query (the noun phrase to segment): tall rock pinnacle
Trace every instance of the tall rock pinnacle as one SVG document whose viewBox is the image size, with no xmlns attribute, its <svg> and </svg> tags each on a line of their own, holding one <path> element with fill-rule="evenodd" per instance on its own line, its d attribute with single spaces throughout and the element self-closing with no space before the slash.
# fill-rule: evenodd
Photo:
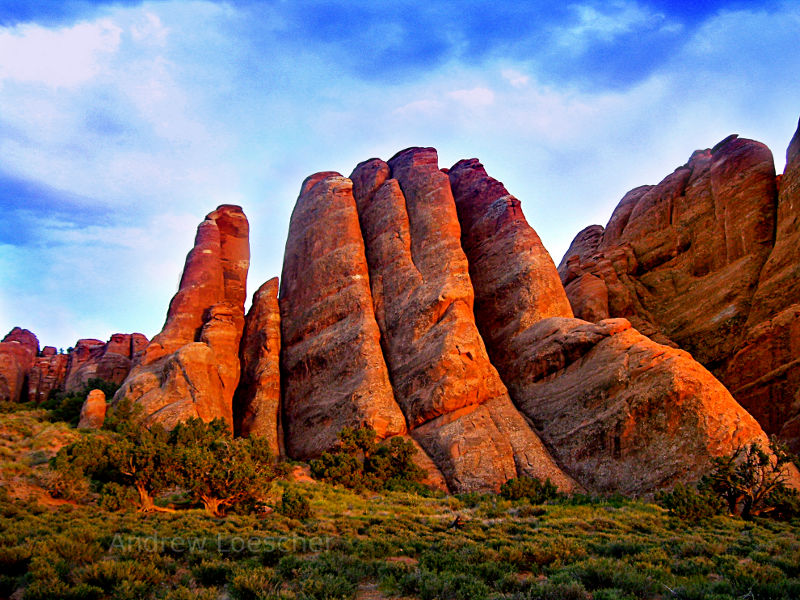
<svg viewBox="0 0 800 600">
<path fill-rule="evenodd" d="M 249 265 L 249 225 L 240 207 L 224 204 L 208 215 L 198 228 L 194 247 L 187 256 L 179 290 L 171 301 L 164 327 L 146 347 L 140 361 L 133 369 L 114 398 L 115 403 L 127 397 L 141 407 L 147 422 L 159 422 L 171 427 L 187 418 L 198 417 L 206 421 L 221 417 L 233 427 L 232 398 L 240 377 L 239 348 L 244 322 L 244 307 L 246 278 Z"/>
</svg>

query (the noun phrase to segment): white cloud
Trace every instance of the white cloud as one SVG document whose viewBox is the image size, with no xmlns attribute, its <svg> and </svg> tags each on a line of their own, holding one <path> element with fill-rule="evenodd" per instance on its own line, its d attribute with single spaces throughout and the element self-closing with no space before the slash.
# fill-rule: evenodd
<svg viewBox="0 0 800 600">
<path fill-rule="evenodd" d="M 74 87 L 91 79 L 100 72 L 104 61 L 119 48 L 122 30 L 108 18 L 92 23 L 84 23 L 54 30 L 35 25 L 25 24 L 9 28 L 0 26 L 0 82 L 11 80 L 28 83 L 37 83 L 52 87 Z"/>
<path fill-rule="evenodd" d="M 502 77 L 510 83 L 514 87 L 518 88 L 525 87 L 530 81 L 530 77 L 514 69 L 508 68 L 503 68 L 501 72 Z"/>
</svg>

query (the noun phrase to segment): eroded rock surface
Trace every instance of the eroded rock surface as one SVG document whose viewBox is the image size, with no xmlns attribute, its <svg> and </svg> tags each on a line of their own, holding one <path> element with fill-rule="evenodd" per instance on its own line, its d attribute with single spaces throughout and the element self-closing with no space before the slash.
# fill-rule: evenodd
<svg viewBox="0 0 800 600">
<path fill-rule="evenodd" d="M 244 331 L 240 348 L 240 360 L 242 367 L 241 381 L 234 397 L 235 433 L 244 436 L 258 436 L 267 439 L 275 456 L 283 455 L 283 440 L 281 420 L 280 389 L 280 314 L 278 302 L 278 278 L 272 278 L 265 283 L 254 293 L 251 307 L 246 316 Z"/>
<path fill-rule="evenodd" d="M 27 399 L 27 378 L 34 364 L 39 348 L 38 338 L 29 330 L 18 327 L 14 327 L 3 339 L 0 343 L 0 400 L 5 401 L 18 402 L 22 399 Z"/>
<path fill-rule="evenodd" d="M 39 403 L 46 401 L 49 397 L 52 391 L 63 389 L 66 377 L 68 362 L 69 358 L 67 354 L 59 354 L 55 347 L 47 346 L 42 349 L 41 355 L 36 358 L 28 376 L 28 401 Z"/>
<path fill-rule="evenodd" d="M 657 185 L 638 188 L 622 199 L 608 224 L 597 241 L 587 245 L 585 230 L 578 236 L 558 268 L 576 316 L 594 321 L 609 317 L 626 317 L 642 332 L 658 341 L 681 347 L 712 371 L 770 434 L 779 434 L 795 451 L 800 450 L 800 364 L 797 360 L 800 326 L 795 323 L 800 305 L 800 226 L 800 141 L 797 132 L 787 152 L 787 167 L 777 188 L 772 154 L 762 143 L 730 136 L 711 150 L 696 151 L 687 163 Z"/>
<path fill-rule="evenodd" d="M 101 390 L 95 389 L 90 391 L 81 409 L 78 428 L 97 429 L 102 428 L 105 418 L 107 407 L 105 393 Z"/>
<path fill-rule="evenodd" d="M 380 334 L 374 316 L 367 264 L 350 180 L 336 173 L 326 172 L 310 176 L 303 184 L 291 218 L 280 285 L 281 368 L 283 413 L 286 450 L 290 456 L 302 459 L 313 457 L 332 447 L 343 427 L 371 426 L 381 439 L 406 433 L 406 421 L 395 400 L 380 345 Z"/>
<path fill-rule="evenodd" d="M 128 375 L 133 365 L 142 354 L 148 343 L 147 339 L 143 334 L 137 333 L 130 334 L 114 333 L 107 343 L 94 339 L 79 339 L 74 348 L 69 354 L 66 379 L 64 387 L 67 392 L 84 390 L 90 379 L 96 378 L 119 385 L 123 382 Z"/>
<path fill-rule="evenodd" d="M 554 463 L 539 439 L 511 403 L 506 390 L 488 356 L 473 317 L 473 292 L 466 258 L 460 244 L 460 229 L 448 177 L 439 170 L 434 149 L 412 148 L 395 155 L 388 163 L 375 159 L 359 164 L 351 175 L 366 249 L 375 313 L 396 397 L 409 423 L 410 435 L 421 445 L 441 470 L 452 490 L 497 489 L 506 480 L 519 474 L 551 479 L 565 490 L 575 485 Z"/>
<path fill-rule="evenodd" d="M 147 422 L 159 422 L 169 427 L 194 416 L 208 422 L 215 418 L 222 418 L 233 427 L 232 398 L 240 377 L 239 348 L 244 322 L 245 283 L 249 264 L 249 227 L 246 217 L 239 206 L 223 205 L 208 215 L 198 228 L 194 247 L 187 257 L 178 292 L 171 301 L 164 327 L 150 342 L 114 398 L 115 403 L 126 397 L 140 406 Z"/>
<path fill-rule="evenodd" d="M 594 491 L 646 494 L 679 481 L 694 481 L 706 470 L 714 456 L 730 453 L 741 444 L 757 441 L 764 445 L 767 438 L 755 420 L 735 402 L 725 388 L 687 353 L 656 343 L 640 333 L 625 319 L 601 320 L 598 325 L 574 318 L 563 293 L 550 293 L 558 279 L 556 268 L 523 216 L 518 202 L 474 160 L 457 163 L 449 172 L 462 225 L 462 243 L 467 254 L 476 294 L 476 317 L 490 349 L 491 356 L 518 407 L 530 418 L 560 465 L 581 484 Z M 577 254 L 594 252 L 598 244 L 599 229 L 592 227 L 579 236 Z M 495 265 L 508 264 L 515 277 L 510 284 Z"/>
</svg>

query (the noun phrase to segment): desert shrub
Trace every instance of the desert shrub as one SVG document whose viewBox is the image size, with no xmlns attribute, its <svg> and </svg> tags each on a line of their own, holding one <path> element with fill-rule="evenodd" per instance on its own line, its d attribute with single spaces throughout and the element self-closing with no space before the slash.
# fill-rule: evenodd
<svg viewBox="0 0 800 600">
<path fill-rule="evenodd" d="M 291 487 L 287 487 L 282 494 L 280 505 L 278 509 L 280 513 L 289 518 L 300 520 L 308 519 L 311 515 L 311 509 L 309 501 L 305 496 L 295 489 Z"/>
<path fill-rule="evenodd" d="M 37 478 L 40 485 L 54 498 L 77 502 L 86 501 L 90 495 L 90 481 L 79 466 L 70 463 L 60 451 L 51 461 L 49 469 L 38 474 Z"/>
<path fill-rule="evenodd" d="M 541 504 L 557 498 L 560 496 L 557 486 L 548 478 L 543 482 L 535 478 L 524 476 L 507 480 L 501 487 L 500 494 L 503 498 L 510 500 L 515 500 L 526 499 L 532 504 Z"/>
<path fill-rule="evenodd" d="M 224 585 L 227 581 L 231 573 L 232 565 L 228 561 L 222 560 L 203 560 L 192 569 L 192 573 L 199 582 L 206 586 L 215 585 Z"/>
<path fill-rule="evenodd" d="M 663 507 L 668 509 L 670 515 L 687 521 L 696 522 L 723 513 L 724 503 L 717 495 L 707 489 L 699 491 L 690 486 L 679 483 L 670 491 L 657 493 L 654 500 Z"/>
<path fill-rule="evenodd" d="M 419 481 L 424 474 L 414 461 L 416 450 L 412 442 L 399 437 L 395 437 L 381 443 L 376 442 L 376 432 L 370 428 L 345 428 L 340 432 L 337 448 L 323 454 L 317 459 L 310 462 L 312 477 L 357 490 L 365 488 L 372 490 L 388 489 L 410 491 L 420 491 Z"/>
<path fill-rule="evenodd" d="M 265 600 L 271 598 L 275 598 L 280 586 L 280 582 L 272 569 L 265 567 L 251 567 L 240 569 L 232 575 L 231 582 L 229 588 L 230 597 L 234 600 Z"/>
<path fill-rule="evenodd" d="M 99 497 L 99 505 L 106 510 L 115 511 L 127 510 L 136 506 L 139 499 L 137 494 L 133 488 L 112 481 L 103 485 Z"/>
<path fill-rule="evenodd" d="M 787 512 L 792 516 L 792 512 L 800 502 L 795 491 L 789 489 L 785 484 L 788 478 L 787 468 L 793 459 L 784 446 L 773 438 L 770 442 L 769 450 L 764 450 L 756 443 L 740 447 L 730 455 L 714 458 L 711 472 L 701 480 L 700 488 L 714 494 L 724 501 L 730 514 L 738 515 L 745 519 L 773 514 L 785 517 Z"/>
<path fill-rule="evenodd" d="M 278 475 L 268 443 L 264 438 L 232 438 L 225 422 L 219 419 L 206 423 L 199 419 L 192 419 L 178 425 L 172 432 L 169 442 L 174 452 L 175 475 L 178 483 L 194 500 L 202 502 L 207 511 L 214 516 L 222 516 L 226 508 L 254 499 Z"/>
</svg>

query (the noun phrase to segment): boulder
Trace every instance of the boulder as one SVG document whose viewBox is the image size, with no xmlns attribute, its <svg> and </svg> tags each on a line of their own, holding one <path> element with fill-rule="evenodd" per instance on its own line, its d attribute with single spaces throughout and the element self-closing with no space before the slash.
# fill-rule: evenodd
<svg viewBox="0 0 800 600">
<path fill-rule="evenodd" d="M 0 401 L 18 402 L 23 399 L 27 399 L 27 378 L 33 366 L 39 350 L 39 342 L 35 335 L 28 330 L 15 326 L 3 339 L 0 343 Z"/>
<path fill-rule="evenodd" d="M 380 345 L 380 333 L 376 324 L 366 259 L 350 180 L 336 173 L 324 172 L 310 176 L 305 180 L 291 217 L 280 284 L 281 376 L 285 442 L 288 456 L 304 460 L 317 456 L 335 445 L 340 431 L 345 427 L 372 427 L 380 439 L 406 434 L 406 421 L 395 400 Z"/>
<path fill-rule="evenodd" d="M 234 428 L 237 435 L 263 437 L 269 442 L 271 450 L 276 457 L 284 453 L 281 419 L 280 390 L 280 314 L 278 302 L 278 278 L 272 278 L 265 283 L 254 293 L 251 307 L 245 318 L 245 324 L 239 352 L 242 371 L 241 381 L 234 396 Z"/>
<path fill-rule="evenodd" d="M 104 422 L 107 408 L 105 395 L 103 390 L 95 389 L 90 391 L 81 408 L 80 417 L 78 428 L 93 429 L 100 429 Z"/>
<path fill-rule="evenodd" d="M 412 148 L 396 154 L 387 164 L 377 158 L 359 164 L 351 176 L 365 245 L 375 311 L 395 396 L 408 422 L 411 434 L 441 471 L 453 491 L 497 490 L 503 482 L 518 475 L 549 477 L 563 489 L 572 489 L 575 483 L 557 467 L 534 432 L 511 403 L 506 389 L 490 361 L 473 316 L 473 292 L 466 258 L 460 244 L 460 228 L 447 175 L 439 171 L 436 151 L 429 148 Z"/>
<path fill-rule="evenodd" d="M 146 423 L 159 422 L 170 428 L 188 418 L 200 418 L 206 422 L 219 417 L 233 427 L 232 399 L 240 378 L 239 347 L 244 325 L 245 282 L 249 265 L 249 229 L 247 219 L 239 206 L 222 205 L 208 215 L 198 228 L 194 247 L 188 255 L 178 291 L 171 301 L 164 327 L 148 344 L 114 398 L 114 404 L 126 398 L 140 406 Z"/>
</svg>

